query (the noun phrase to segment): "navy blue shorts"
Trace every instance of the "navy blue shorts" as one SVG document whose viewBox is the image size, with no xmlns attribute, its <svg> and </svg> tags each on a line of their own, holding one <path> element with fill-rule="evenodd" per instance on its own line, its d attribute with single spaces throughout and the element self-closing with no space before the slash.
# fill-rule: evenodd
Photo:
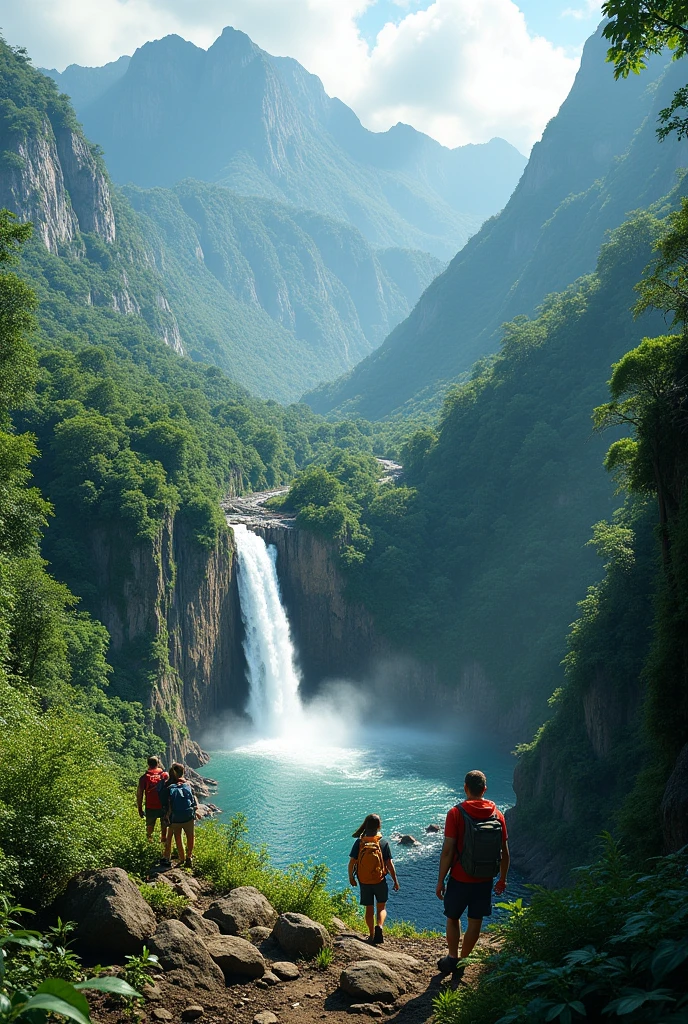
<svg viewBox="0 0 688 1024">
<path fill-rule="evenodd" d="M 467 909 L 468 918 L 481 919 L 491 915 L 491 898 L 493 884 L 492 880 L 471 883 L 459 881 L 450 876 L 446 888 L 444 900 L 444 913 L 446 917 L 455 920 L 459 919 Z"/>
<path fill-rule="evenodd" d="M 375 901 L 378 903 L 386 903 L 389 895 L 388 881 L 384 880 L 376 884 L 371 884 L 359 883 L 360 887 L 360 905 L 365 906 L 373 906 Z"/>
</svg>

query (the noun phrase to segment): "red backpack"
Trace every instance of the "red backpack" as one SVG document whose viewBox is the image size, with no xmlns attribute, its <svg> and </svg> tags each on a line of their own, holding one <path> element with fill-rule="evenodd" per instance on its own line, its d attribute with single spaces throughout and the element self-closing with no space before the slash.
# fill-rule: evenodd
<svg viewBox="0 0 688 1024">
<path fill-rule="evenodd" d="M 162 810 L 162 806 L 160 798 L 159 787 L 160 783 L 167 778 L 167 773 L 158 767 L 148 769 L 142 779 L 144 784 L 145 800 L 146 809 L 151 810 Z"/>
</svg>

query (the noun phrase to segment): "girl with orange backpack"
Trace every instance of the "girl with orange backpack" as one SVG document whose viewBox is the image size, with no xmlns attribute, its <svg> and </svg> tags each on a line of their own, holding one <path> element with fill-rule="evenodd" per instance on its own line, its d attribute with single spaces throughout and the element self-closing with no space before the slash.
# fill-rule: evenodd
<svg viewBox="0 0 688 1024">
<path fill-rule="evenodd" d="M 349 869 L 349 881 L 354 888 L 358 882 L 360 889 L 360 903 L 365 909 L 365 918 L 369 933 L 369 944 L 379 944 L 384 941 L 383 928 L 386 917 L 386 907 L 389 891 L 386 874 L 392 877 L 394 892 L 400 889 L 389 844 L 381 835 L 381 820 L 378 814 L 368 814 L 361 826 L 352 834 L 356 840 L 350 852 Z"/>
</svg>

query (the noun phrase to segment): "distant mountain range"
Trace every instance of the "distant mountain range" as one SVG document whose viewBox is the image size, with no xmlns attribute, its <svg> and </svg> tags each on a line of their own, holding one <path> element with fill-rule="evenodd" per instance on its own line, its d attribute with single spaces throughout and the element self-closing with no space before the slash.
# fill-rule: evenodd
<svg viewBox="0 0 688 1024">
<path fill-rule="evenodd" d="M 171 189 L 123 187 L 123 194 L 137 213 L 137 224 L 162 280 L 177 318 L 185 352 L 195 359 L 217 364 L 255 394 L 284 401 L 296 401 L 305 388 L 333 378 L 369 354 L 410 311 L 426 287 L 442 269 L 442 263 L 428 253 L 402 249 L 374 250 L 353 226 L 267 199 L 240 196 L 222 187 L 188 179 Z"/>
<path fill-rule="evenodd" d="M 614 82 L 611 66 L 605 62 L 606 44 L 599 31 L 586 42 L 580 68 L 570 94 L 535 146 L 520 182 L 503 212 L 487 221 L 425 293 L 409 317 L 394 330 L 384 343 L 344 378 L 305 397 L 317 412 L 345 411 L 373 419 L 412 411 L 429 400 L 436 403 L 446 383 L 466 375 L 475 361 L 499 349 L 502 323 L 517 316 L 532 315 L 548 294 L 566 288 L 580 276 L 592 271 L 606 232 L 622 223 L 629 212 L 649 205 L 668 193 L 688 161 L 688 143 L 669 138 L 660 144 L 655 135 L 657 111 L 667 105 L 686 75 L 681 65 L 658 55 L 644 74 Z"/>
<path fill-rule="evenodd" d="M 102 146 L 110 174 L 116 182 L 146 187 L 173 186 L 187 177 L 223 185 L 240 194 L 266 198 L 312 211 L 354 225 L 374 246 L 422 249 L 444 260 L 453 256 L 486 219 L 506 205 L 527 160 L 504 139 L 450 150 L 403 123 L 383 133 L 368 132 L 351 109 L 326 94 L 320 81 L 293 59 L 271 57 L 244 34 L 228 27 L 207 51 L 173 35 L 144 45 L 131 56 L 96 69 L 72 65 L 63 72 L 46 71 L 69 96 L 89 138 Z"/>
</svg>

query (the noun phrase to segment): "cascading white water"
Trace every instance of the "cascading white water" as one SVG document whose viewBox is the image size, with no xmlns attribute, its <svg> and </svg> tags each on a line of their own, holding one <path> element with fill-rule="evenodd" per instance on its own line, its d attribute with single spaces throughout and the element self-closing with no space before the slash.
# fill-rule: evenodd
<svg viewBox="0 0 688 1024">
<path fill-rule="evenodd" d="M 276 548 L 268 548 L 263 539 L 240 523 L 233 527 L 238 559 L 238 584 L 242 619 L 245 631 L 244 646 L 248 672 L 249 694 L 247 710 L 259 735 L 265 738 L 284 736 L 295 733 L 302 720 L 302 708 L 298 693 L 299 679 L 287 615 L 282 604 L 276 567 Z"/>
</svg>

